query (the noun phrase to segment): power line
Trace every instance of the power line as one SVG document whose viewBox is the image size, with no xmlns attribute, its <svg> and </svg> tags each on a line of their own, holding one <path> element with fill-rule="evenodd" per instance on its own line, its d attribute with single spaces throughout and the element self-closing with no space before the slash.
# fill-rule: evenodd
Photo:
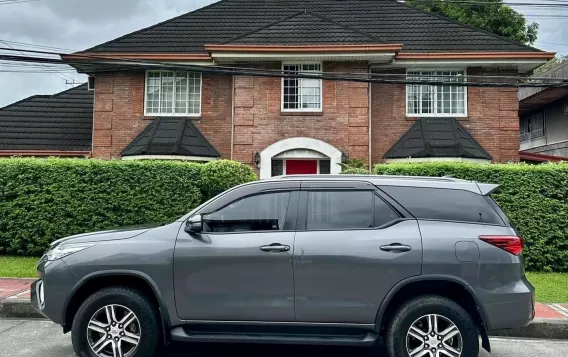
<svg viewBox="0 0 568 357">
<path fill-rule="evenodd" d="M 39 0 L 16 0 L 8 1 L 10 0 L 6 0 L 4 1 L 0 1 L 0 6 L 3 5 L 7 5 L 23 3 L 30 2 L 41 1 Z"/>
<path fill-rule="evenodd" d="M 64 80 L 67 85 L 68 83 L 68 79 L 75 83 L 76 81 L 75 79 L 69 76 L 59 72 L 56 70 L 44 64 L 41 65 L 50 71 L 50 73 L 51 73 L 58 76 Z M 0 40 L 3 43 L 15 51 L 19 52 L 20 53 L 25 56 L 25 52 L 15 48 L 8 43 L 2 40 Z"/>
<path fill-rule="evenodd" d="M 0 39 L 0 41 L 6 44 L 7 43 L 14 45 L 29 47 L 34 48 L 51 50 L 64 51 L 75 52 L 76 50 L 64 48 L 50 46 L 40 45 L 29 43 L 13 41 L 6 40 Z"/>
</svg>

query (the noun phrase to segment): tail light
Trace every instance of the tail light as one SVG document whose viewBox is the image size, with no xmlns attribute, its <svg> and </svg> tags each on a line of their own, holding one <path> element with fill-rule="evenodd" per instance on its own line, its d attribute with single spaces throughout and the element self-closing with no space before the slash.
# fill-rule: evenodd
<svg viewBox="0 0 568 357">
<path fill-rule="evenodd" d="M 480 236 L 479 239 L 487 243 L 504 250 L 514 255 L 518 255 L 521 254 L 524 245 L 523 241 L 520 237 L 516 236 Z"/>
</svg>

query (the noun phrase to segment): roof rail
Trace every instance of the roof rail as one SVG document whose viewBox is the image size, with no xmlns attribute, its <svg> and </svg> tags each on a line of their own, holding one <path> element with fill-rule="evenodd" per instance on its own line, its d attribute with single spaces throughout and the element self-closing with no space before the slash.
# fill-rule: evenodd
<svg viewBox="0 0 568 357">
<path fill-rule="evenodd" d="M 338 179 L 386 179 L 409 180 L 432 181 L 457 182 L 471 182 L 471 181 L 459 179 L 447 176 L 441 177 L 419 176 L 412 176 L 390 175 L 365 175 L 343 174 L 330 174 L 321 175 L 313 174 L 309 175 L 305 174 L 303 175 L 284 175 L 272 177 L 272 179 L 300 179 L 304 178 L 315 179 L 323 179 L 327 178 Z"/>
</svg>

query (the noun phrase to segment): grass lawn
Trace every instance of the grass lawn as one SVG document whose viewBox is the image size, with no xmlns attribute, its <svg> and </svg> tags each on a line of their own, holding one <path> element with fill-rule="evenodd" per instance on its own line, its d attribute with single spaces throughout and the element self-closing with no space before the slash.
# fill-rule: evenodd
<svg viewBox="0 0 568 357">
<path fill-rule="evenodd" d="M 527 278 L 536 287 L 537 301 L 540 302 L 568 303 L 568 273 L 541 273 L 527 272 Z M 31 257 L 22 257 L 0 256 L 0 277 L 36 277 L 36 272 L 35 267 L 39 258 Z"/>
<path fill-rule="evenodd" d="M 526 275 L 528 279 L 536 288 L 536 299 L 538 302 L 551 303 L 568 303 L 568 273 L 543 273 L 527 272 Z"/>
<path fill-rule="evenodd" d="M 4 256 L 0 256 L 0 277 L 13 277 L 24 278 L 28 277 L 31 278 L 36 277 L 36 270 L 35 268 L 39 258 L 33 257 L 20 257 Z"/>
</svg>

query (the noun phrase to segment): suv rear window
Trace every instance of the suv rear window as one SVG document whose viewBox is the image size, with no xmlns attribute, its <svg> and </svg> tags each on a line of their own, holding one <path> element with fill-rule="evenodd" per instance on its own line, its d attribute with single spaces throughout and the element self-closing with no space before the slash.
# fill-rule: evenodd
<svg viewBox="0 0 568 357">
<path fill-rule="evenodd" d="M 434 219 L 438 220 L 496 224 L 503 225 L 504 223 L 500 216 L 483 196 L 469 191 L 462 190 L 393 186 L 382 186 L 381 189 L 401 204 L 412 214 L 419 219 Z"/>
</svg>

